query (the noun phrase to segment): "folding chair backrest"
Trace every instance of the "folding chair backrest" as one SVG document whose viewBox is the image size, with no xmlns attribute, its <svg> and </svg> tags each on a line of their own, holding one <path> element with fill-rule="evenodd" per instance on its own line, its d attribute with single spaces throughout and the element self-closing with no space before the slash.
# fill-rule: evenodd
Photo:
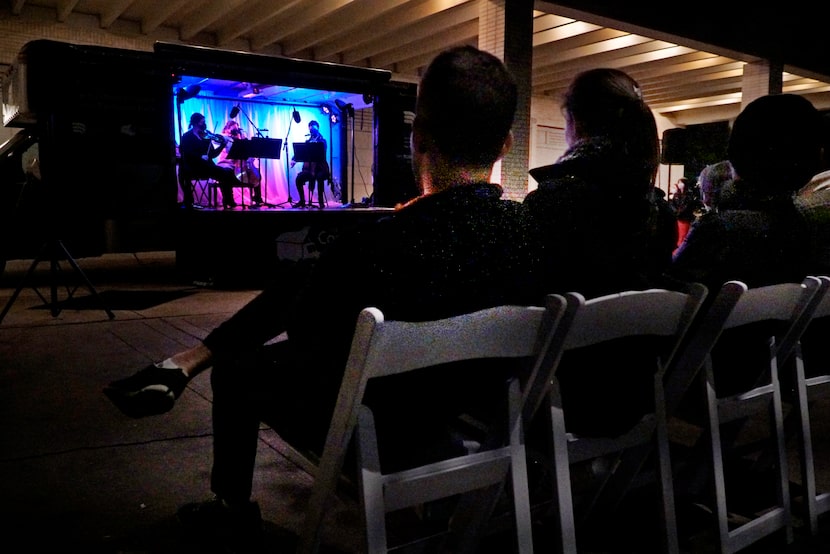
<svg viewBox="0 0 830 554">
<path fill-rule="evenodd" d="M 694 353 L 695 362 L 703 357 L 705 415 L 712 457 L 710 470 L 714 473 L 716 511 L 720 548 L 724 553 L 737 551 L 780 529 L 785 529 L 788 542 L 792 540 L 787 463 L 781 390 L 778 378 L 778 367 L 798 352 L 800 338 L 809 322 L 816 305 L 816 295 L 821 288 L 820 279 L 808 277 L 801 283 L 783 283 L 747 289 L 739 283 L 726 283 L 714 301 L 712 313 L 707 313 L 697 331 L 708 344 Z M 733 443 L 737 435 L 738 427 L 730 428 L 730 437 L 721 436 L 720 425 L 732 421 L 745 421 L 761 409 L 770 410 L 772 414 L 770 435 L 776 440 L 776 451 L 778 502 L 763 515 L 735 528 L 729 529 L 723 458 L 722 451 Z M 716 385 L 716 375 L 733 375 L 746 367 L 725 367 L 712 360 L 712 349 L 726 338 L 720 333 L 767 322 L 780 324 L 776 331 L 761 329 L 757 346 L 766 350 L 758 354 L 769 360 L 768 375 L 765 368 L 754 368 L 763 371 L 762 375 L 746 374 L 740 381 L 747 383 L 740 391 L 729 390 L 729 394 L 719 394 Z"/>
<path fill-rule="evenodd" d="M 795 409 L 791 416 L 798 419 L 799 448 L 802 483 L 807 524 L 812 535 L 819 535 L 818 520 L 820 515 L 830 511 L 830 491 L 818 492 L 815 471 L 815 460 L 813 448 L 813 436 L 810 415 L 810 404 L 817 400 L 830 397 L 830 365 L 825 365 L 827 358 L 802 358 L 799 351 L 794 363 L 795 377 L 794 387 L 795 391 L 794 399 Z M 830 277 L 821 276 L 821 290 L 816 295 L 816 307 L 812 315 L 811 325 L 821 325 L 817 331 L 824 333 L 827 328 L 826 323 L 830 317 Z M 827 337 L 816 334 L 810 340 L 819 342 L 814 347 L 825 351 Z"/>
<path fill-rule="evenodd" d="M 548 335 L 553 332 L 565 308 L 565 299 L 551 294 L 547 308 L 537 307 L 501 306 L 439 320 L 418 322 L 385 321 L 382 312 L 375 308 L 365 308 L 359 316 L 338 399 L 316 476 L 300 542 L 300 552 L 315 552 L 318 546 L 320 527 L 327 503 L 334 493 L 349 443 L 353 435 L 368 381 L 373 378 L 465 360 L 492 358 L 527 358 L 529 367 Z M 506 448 L 499 454 L 515 472 L 526 472 L 523 447 L 516 449 L 516 426 L 520 424 L 521 406 L 514 379 L 513 420 L 510 431 L 513 449 Z M 525 498 L 515 498 L 519 539 L 522 552 L 531 552 L 529 504 L 526 491 L 519 491 Z M 382 529 L 383 522 L 367 521 L 367 540 L 371 552 L 385 551 L 385 533 Z M 359 492 L 368 512 L 383 514 L 383 510 L 365 488 Z M 422 500 L 448 496 L 421 489 L 418 493 Z M 433 465 L 412 470 L 422 474 L 447 469 Z M 425 489 L 426 485 L 416 483 L 412 486 Z M 502 481 L 506 475 L 506 470 L 499 475 Z M 526 490 L 526 474 L 522 481 Z M 472 458 L 468 465 L 474 467 Z M 405 481 L 404 475 L 397 482 Z"/>
<path fill-rule="evenodd" d="M 633 446 L 651 442 L 658 427 L 666 426 L 660 415 L 663 403 L 662 382 L 664 373 L 701 307 L 707 292 L 703 285 L 692 283 L 687 291 L 656 289 L 623 292 L 587 300 L 577 293 L 567 293 L 568 308 L 557 334 L 545 356 L 540 360 L 526 407 L 526 416 L 531 418 L 549 408 L 552 443 L 552 459 L 554 505 L 558 514 L 563 553 L 577 552 L 569 464 L 613 453 L 620 453 Z M 651 365 L 646 369 L 654 372 L 656 414 L 647 417 L 623 436 L 612 438 L 577 437 L 567 432 L 561 395 L 556 374 L 563 356 L 569 350 L 594 347 L 618 339 L 637 339 L 643 337 L 661 337 L 665 340 L 654 342 L 654 356 L 648 356 Z M 677 551 L 670 468 L 664 465 L 666 472 L 663 482 L 666 549 Z M 619 360 L 619 371 L 630 371 L 626 360 Z M 584 366 L 581 371 L 590 372 L 592 368 Z M 590 398 L 592 391 L 583 391 Z M 615 414 L 609 413 L 608 418 L 614 418 Z"/>
</svg>

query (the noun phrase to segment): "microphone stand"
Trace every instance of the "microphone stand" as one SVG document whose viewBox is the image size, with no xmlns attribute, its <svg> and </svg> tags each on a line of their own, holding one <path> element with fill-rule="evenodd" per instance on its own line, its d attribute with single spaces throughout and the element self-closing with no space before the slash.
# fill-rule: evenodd
<svg viewBox="0 0 830 554">
<path fill-rule="evenodd" d="M 248 122 L 256 130 L 255 136 L 259 138 L 264 138 L 263 131 L 268 131 L 268 129 L 262 129 L 258 128 L 249 115 L 241 106 L 239 103 L 235 107 L 243 114 Z M 260 186 L 264 190 L 263 205 L 268 207 L 272 206 L 267 201 L 267 165 L 266 163 L 265 170 L 262 175 L 262 180 Z M 259 162 L 260 167 L 262 167 L 261 159 L 260 157 Z M 247 168 L 243 173 L 243 175 L 247 175 Z M 250 194 L 253 194 L 252 190 Z"/>
<path fill-rule="evenodd" d="M 252 127 L 257 131 L 255 136 L 259 137 L 263 137 L 262 130 L 257 127 L 252 120 L 248 114 L 245 110 L 241 108 L 241 105 L 237 104 L 236 106 L 239 110 L 245 117 Z"/>
</svg>

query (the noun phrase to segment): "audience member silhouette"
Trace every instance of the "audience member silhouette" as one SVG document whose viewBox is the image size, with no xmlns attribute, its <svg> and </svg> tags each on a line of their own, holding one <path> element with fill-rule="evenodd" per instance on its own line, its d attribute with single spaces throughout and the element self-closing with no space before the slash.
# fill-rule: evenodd
<svg viewBox="0 0 830 554">
<path fill-rule="evenodd" d="M 565 95 L 563 105 L 567 150 L 554 164 L 531 169 L 530 173 L 539 183 L 538 188 L 528 194 L 524 202 L 535 224 L 547 258 L 545 281 L 553 290 L 574 290 L 591 297 L 626 288 L 646 287 L 670 264 L 674 233 L 665 229 L 666 211 L 660 208 L 660 199 L 653 191 L 659 160 L 659 143 L 654 116 L 644 101 L 638 83 L 622 71 L 602 68 L 583 72 L 574 79 Z"/>
<path fill-rule="evenodd" d="M 830 275 L 830 113 L 824 113 L 822 119 L 823 124 L 822 133 L 822 156 L 821 171 L 814 175 L 806 185 L 799 190 L 796 199 L 796 204 L 805 216 L 811 231 L 812 253 L 812 270 L 815 274 Z"/>
<path fill-rule="evenodd" d="M 703 212 L 717 211 L 719 205 L 724 197 L 728 198 L 729 194 L 729 188 L 734 178 L 734 170 L 728 159 L 714 164 L 708 165 L 701 170 L 698 179 L 698 185 L 700 192 L 700 198 L 703 205 Z"/>
<path fill-rule="evenodd" d="M 820 119 L 817 111 L 807 99 L 795 95 L 782 94 L 760 97 L 746 106 L 734 123 L 728 146 L 728 156 L 736 175 L 732 185 L 728 205 L 722 204 L 716 212 L 707 213 L 693 224 L 685 241 L 675 254 L 669 274 L 679 279 L 701 282 L 715 292 L 727 280 L 737 279 L 754 286 L 791 281 L 801 281 L 807 272 L 809 238 L 804 220 L 794 203 L 793 196 L 818 170 L 820 158 Z"/>
<path fill-rule="evenodd" d="M 554 164 L 533 169 L 529 172 L 539 183 L 538 188 L 527 195 L 525 201 L 542 255 L 541 274 L 545 289 L 550 292 L 577 291 L 589 298 L 623 290 L 654 287 L 668 266 L 677 238 L 674 216 L 665 204 L 665 199 L 656 194 L 654 185 L 659 162 L 659 142 L 654 116 L 644 101 L 638 83 L 621 70 L 601 68 L 587 71 L 576 76 L 565 95 L 563 105 L 567 150 Z M 640 418 L 651 394 L 652 374 L 621 371 L 621 361 L 638 355 L 633 345 L 624 345 L 589 354 L 567 353 L 558 371 L 569 430 L 582 434 L 615 434 L 627 429 Z"/>
<path fill-rule="evenodd" d="M 675 255 L 669 274 L 678 279 L 701 282 L 708 287 L 712 299 L 725 281 L 740 280 L 753 287 L 785 282 L 801 282 L 810 272 L 810 234 L 804 218 L 795 205 L 793 196 L 818 170 L 820 159 L 820 114 L 806 98 L 796 95 L 778 94 L 760 97 L 747 105 L 734 122 L 728 145 L 728 156 L 736 174 L 728 204 L 722 203 L 718 210 L 706 213 L 693 224 L 686 239 Z M 715 367 L 728 367 L 730 371 L 715 372 L 719 395 L 727 395 L 750 386 L 767 366 L 766 341 L 755 329 L 726 331 L 713 352 Z"/>
<path fill-rule="evenodd" d="M 378 306 L 388 318 L 414 320 L 439 318 L 506 303 L 528 304 L 541 302 L 529 281 L 525 211 L 521 203 L 502 198 L 502 187 L 488 182 L 493 165 L 512 145 L 511 127 L 517 102 L 517 85 L 503 64 L 492 55 L 465 45 L 439 54 L 426 69 L 419 87 L 411 143 L 413 167 L 423 194 L 395 210 L 393 214 L 367 226 L 342 235 L 322 253 L 298 298 L 286 298 L 286 285 L 269 287 L 195 346 L 105 388 L 106 395 L 127 415 L 140 416 L 168 411 L 193 376 L 212 366 L 214 452 L 211 486 L 215 499 L 182 507 L 178 516 L 187 526 L 246 542 L 260 531 L 261 518 L 257 504 L 250 499 L 260 421 L 267 421 L 289 444 L 321 451 L 359 311 L 366 306 Z M 468 388 L 468 374 L 437 389 L 430 384 L 429 373 L 390 379 L 367 390 L 367 403 L 376 411 L 392 410 L 401 414 L 394 430 L 380 428 L 381 460 L 393 466 L 421 461 L 450 440 L 434 444 L 424 439 L 444 429 L 447 419 L 474 403 L 495 407 L 488 391 L 501 389 L 503 377 L 490 382 L 478 370 L 475 391 Z M 320 294 L 336 281 L 345 294 Z M 285 331 L 288 339 L 262 346 Z"/>
</svg>

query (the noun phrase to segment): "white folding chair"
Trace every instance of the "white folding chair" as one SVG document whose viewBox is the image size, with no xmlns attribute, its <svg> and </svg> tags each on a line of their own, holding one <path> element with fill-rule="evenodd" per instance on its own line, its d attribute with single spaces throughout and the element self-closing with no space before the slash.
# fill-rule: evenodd
<svg viewBox="0 0 830 554">
<path fill-rule="evenodd" d="M 566 554 L 576 553 L 577 545 L 570 468 L 571 464 L 613 454 L 620 455 L 631 448 L 657 441 L 661 490 L 664 547 L 667 552 L 679 552 L 675 518 L 671 466 L 669 455 L 663 389 L 664 373 L 695 317 L 706 295 L 706 287 L 693 283 L 686 292 L 661 289 L 622 292 L 586 301 L 580 294 L 567 294 L 568 307 L 561 326 L 545 357 L 540 360 L 525 406 L 526 420 L 548 412 L 551 437 L 553 484 L 553 507 L 556 512 L 561 540 L 561 550 Z M 655 337 L 653 365 L 646 369 L 654 372 L 654 411 L 647 414 L 628 431 L 617 437 L 581 437 L 567 432 L 562 397 L 556 373 L 562 356 L 569 350 L 592 347 L 620 339 Z M 626 360 L 619 360 L 619 371 L 630 371 Z M 590 373 L 590 366 L 579 369 Z"/>
<path fill-rule="evenodd" d="M 817 492 L 810 414 L 809 406 L 817 399 L 830 397 L 830 367 L 818 367 L 808 366 L 810 377 L 808 376 L 800 350 L 794 355 L 795 385 L 794 402 L 799 423 L 798 430 L 801 471 L 806 517 L 811 535 L 818 535 L 818 517 L 830 510 L 830 492 Z M 816 308 L 812 314 L 812 321 L 830 317 L 830 294 L 826 294 L 830 288 L 830 277 L 824 276 L 819 277 L 822 284 L 821 291 L 816 294 Z M 814 337 L 814 340 L 821 340 L 825 337 Z"/>
<path fill-rule="evenodd" d="M 386 523 L 388 512 L 477 489 L 501 484 L 509 474 L 512 486 L 518 552 L 531 553 L 533 546 L 521 413 L 522 392 L 517 378 L 511 379 L 508 387 L 509 411 L 507 425 L 500 440 L 487 439 L 482 444 L 498 446 L 391 474 L 381 474 L 372 414 L 362 403 L 369 379 L 458 361 L 488 358 L 527 358 L 527 372 L 564 312 L 565 299 L 551 294 L 547 308 L 535 307 L 502 306 L 441 320 L 421 322 L 386 321 L 378 309 L 366 308 L 360 314 L 333 417 L 315 479 L 297 551 L 304 553 L 316 552 L 319 544 L 321 527 L 327 504 L 334 494 L 351 438 L 356 433 L 358 458 L 358 492 L 365 519 L 367 552 L 373 554 L 388 551 Z M 441 376 L 436 376 L 436 388 L 441 386 Z"/>
<path fill-rule="evenodd" d="M 815 297 L 821 287 L 819 279 L 809 276 L 801 283 L 783 283 L 744 290 L 736 302 L 729 283 L 714 301 L 712 314 L 708 314 L 697 328 L 699 332 L 712 338 L 703 358 L 704 422 L 709 440 L 711 470 L 714 482 L 715 512 L 720 550 L 723 554 L 736 552 L 780 530 L 785 531 L 785 539 L 789 543 L 793 541 L 782 397 L 778 368 L 798 350 L 799 340 L 810 319 Z M 732 428 L 730 437 L 721 437 L 721 426 L 730 422 L 746 422 L 764 410 L 768 410 L 771 436 L 775 444 L 776 484 L 777 502 L 761 514 L 730 528 L 723 451 L 735 445 L 737 430 Z M 749 375 L 747 381 L 756 380 L 744 390 L 727 396 L 718 394 L 716 380 L 718 374 L 741 371 L 741 367 L 720 367 L 712 361 L 711 351 L 714 346 L 724 340 L 723 332 L 763 322 L 777 322 L 784 326 L 771 336 L 762 336 L 768 345 L 769 368 L 763 375 Z M 724 294 L 730 297 L 726 301 L 731 309 L 718 309 L 719 297 Z"/>
</svg>

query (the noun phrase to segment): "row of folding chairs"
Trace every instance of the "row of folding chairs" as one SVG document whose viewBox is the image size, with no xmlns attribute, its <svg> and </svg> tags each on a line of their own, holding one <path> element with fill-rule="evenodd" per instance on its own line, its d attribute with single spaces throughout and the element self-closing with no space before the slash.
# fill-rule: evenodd
<svg viewBox="0 0 830 554">
<path fill-rule="evenodd" d="M 624 292 L 587 300 L 578 294 L 549 295 L 545 307 L 502 306 L 441 320 L 421 322 L 386 321 L 378 308 L 365 308 L 359 316 L 350 354 L 322 456 L 315 461 L 314 483 L 298 545 L 298 552 L 317 552 L 328 505 L 337 494 L 347 454 L 354 450 L 357 460 L 354 480 L 365 527 L 366 553 L 392 551 L 387 526 L 388 514 L 453 496 L 455 508 L 437 551 L 476 552 L 492 523 L 495 512 L 507 496 L 516 552 L 531 553 L 534 547 L 533 483 L 529 482 L 525 427 L 543 422 L 546 463 L 551 475 L 547 509 L 553 519 L 558 549 L 567 554 L 577 552 L 579 523 L 575 514 L 571 466 L 581 461 L 604 458 L 615 468 L 592 491 L 584 511 L 613 509 L 646 473 L 652 473 L 659 492 L 663 552 L 679 552 L 671 439 L 669 421 L 677 416 L 684 401 L 699 399 L 702 433 L 713 483 L 713 507 L 721 553 L 735 552 L 779 530 L 788 542 L 793 538 L 783 403 L 790 403 L 796 416 L 809 529 L 818 532 L 818 515 L 828 509 L 830 498 L 816 491 L 809 411 L 811 397 L 830 388 L 830 376 L 807 375 L 801 354 L 801 338 L 813 318 L 830 317 L 830 278 L 809 276 L 801 283 L 785 283 L 750 289 L 738 281 L 727 282 L 712 297 L 703 285 L 693 284 L 682 290 L 656 289 Z M 383 472 L 373 412 L 362 404 L 369 379 L 438 366 L 448 372 L 454 362 L 487 358 L 521 360 L 522 366 L 504 387 L 504 417 L 483 427 L 483 433 L 468 444 L 467 453 L 406 470 Z M 629 431 L 613 437 L 579 436 L 568 431 L 557 369 L 568 360 L 568 353 L 635 337 L 652 338 L 653 405 Z M 723 456 L 732 443 L 720 434 L 723 424 L 747 422 L 759 409 L 768 412 L 774 448 L 767 452 L 777 472 L 777 505 L 737 528 L 729 524 Z M 741 370 L 714 365 L 712 351 L 729 330 L 775 321 L 778 327 L 764 341 L 768 366 L 751 387 L 728 396 L 718 395 L 716 373 Z M 779 370 L 793 367 L 792 392 L 782 390 Z M 445 374 L 434 372 L 435 388 L 441 387 Z M 619 360 L 619 371 L 632 371 L 626 360 Z"/>
</svg>

